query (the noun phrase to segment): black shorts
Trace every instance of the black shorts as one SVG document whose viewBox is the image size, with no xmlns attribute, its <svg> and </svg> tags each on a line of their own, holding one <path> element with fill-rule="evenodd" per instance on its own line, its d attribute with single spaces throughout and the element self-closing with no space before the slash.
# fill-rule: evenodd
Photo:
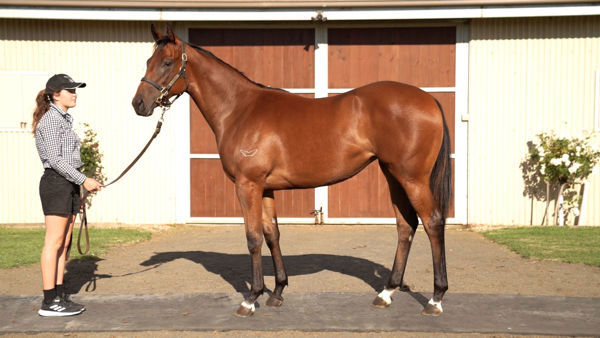
<svg viewBox="0 0 600 338">
<path fill-rule="evenodd" d="M 80 209 L 81 200 L 80 191 L 80 186 L 69 181 L 52 169 L 46 169 L 40 180 L 39 191 L 44 215 L 68 215 L 77 214 Z"/>
</svg>

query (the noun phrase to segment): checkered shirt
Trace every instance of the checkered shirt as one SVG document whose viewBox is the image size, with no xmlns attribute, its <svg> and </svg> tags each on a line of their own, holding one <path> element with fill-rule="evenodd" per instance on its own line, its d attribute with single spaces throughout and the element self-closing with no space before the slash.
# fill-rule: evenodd
<svg viewBox="0 0 600 338">
<path fill-rule="evenodd" d="M 44 168 L 51 168 L 71 182 L 81 185 L 87 177 L 77 169 L 83 165 L 80 155 L 80 139 L 74 131 L 72 127 L 73 119 L 71 115 L 63 111 L 55 104 L 51 103 L 50 109 L 45 113 L 38 123 L 35 135 L 36 147 Z"/>
</svg>

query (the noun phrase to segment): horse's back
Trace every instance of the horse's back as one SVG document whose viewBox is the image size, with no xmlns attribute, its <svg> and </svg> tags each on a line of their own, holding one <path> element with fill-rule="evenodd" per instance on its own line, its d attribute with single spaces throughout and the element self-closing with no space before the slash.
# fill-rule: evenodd
<svg viewBox="0 0 600 338">
<path fill-rule="evenodd" d="M 435 100 L 432 95 L 415 86 L 405 83 L 390 81 L 380 81 L 357 88 L 346 94 L 355 95 L 367 101 L 373 106 L 379 106 L 389 112 L 398 113 L 404 111 L 409 111 L 413 113 L 430 114 L 435 114 L 439 111 Z"/>
<path fill-rule="evenodd" d="M 268 90 L 258 99 L 258 103 L 246 120 L 250 131 L 273 133 L 289 137 L 289 142 L 296 144 L 310 143 L 312 149 L 317 149 L 322 146 L 343 141 L 353 143 L 371 152 L 375 152 L 377 144 L 382 145 L 394 139 L 408 144 L 408 139 L 419 139 L 421 134 L 430 134 L 441 142 L 434 134 L 442 135 L 443 125 L 443 117 L 437 102 L 433 96 L 417 87 L 404 83 L 389 81 L 382 81 L 369 84 L 338 95 L 316 99 L 308 98 L 287 92 Z"/>
</svg>

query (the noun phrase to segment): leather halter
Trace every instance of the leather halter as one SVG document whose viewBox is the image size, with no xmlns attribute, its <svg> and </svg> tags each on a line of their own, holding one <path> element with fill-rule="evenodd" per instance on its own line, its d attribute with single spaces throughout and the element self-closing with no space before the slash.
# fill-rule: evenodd
<svg viewBox="0 0 600 338">
<path fill-rule="evenodd" d="M 163 87 L 156 82 L 145 77 L 141 79 L 142 82 L 146 82 L 150 84 L 158 90 L 159 90 L 160 94 L 155 100 L 156 105 L 160 107 L 170 107 L 173 102 L 183 94 L 183 92 L 187 91 L 188 86 L 187 85 L 187 77 L 185 72 L 187 60 L 187 55 L 185 51 L 185 47 L 186 43 L 182 41 L 182 53 L 181 58 L 182 62 L 179 71 L 168 84 L 168 85 Z M 170 101 L 168 98 L 168 94 L 170 90 L 175 83 L 182 75 L 186 85 L 186 89 L 182 92 L 176 95 L 174 99 Z"/>
</svg>

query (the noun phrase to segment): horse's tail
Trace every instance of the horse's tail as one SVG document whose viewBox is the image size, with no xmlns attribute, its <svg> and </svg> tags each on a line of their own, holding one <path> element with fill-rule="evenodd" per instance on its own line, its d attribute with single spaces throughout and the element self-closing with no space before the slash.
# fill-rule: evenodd
<svg viewBox="0 0 600 338">
<path fill-rule="evenodd" d="M 438 209 L 442 215 L 442 225 L 445 225 L 445 221 L 447 216 L 452 196 L 452 191 L 451 148 L 450 137 L 448 128 L 443 113 L 442 105 L 436 100 L 442 116 L 443 126 L 443 137 L 442 144 L 435 163 L 430 176 L 430 188 L 436 201 Z"/>
</svg>

